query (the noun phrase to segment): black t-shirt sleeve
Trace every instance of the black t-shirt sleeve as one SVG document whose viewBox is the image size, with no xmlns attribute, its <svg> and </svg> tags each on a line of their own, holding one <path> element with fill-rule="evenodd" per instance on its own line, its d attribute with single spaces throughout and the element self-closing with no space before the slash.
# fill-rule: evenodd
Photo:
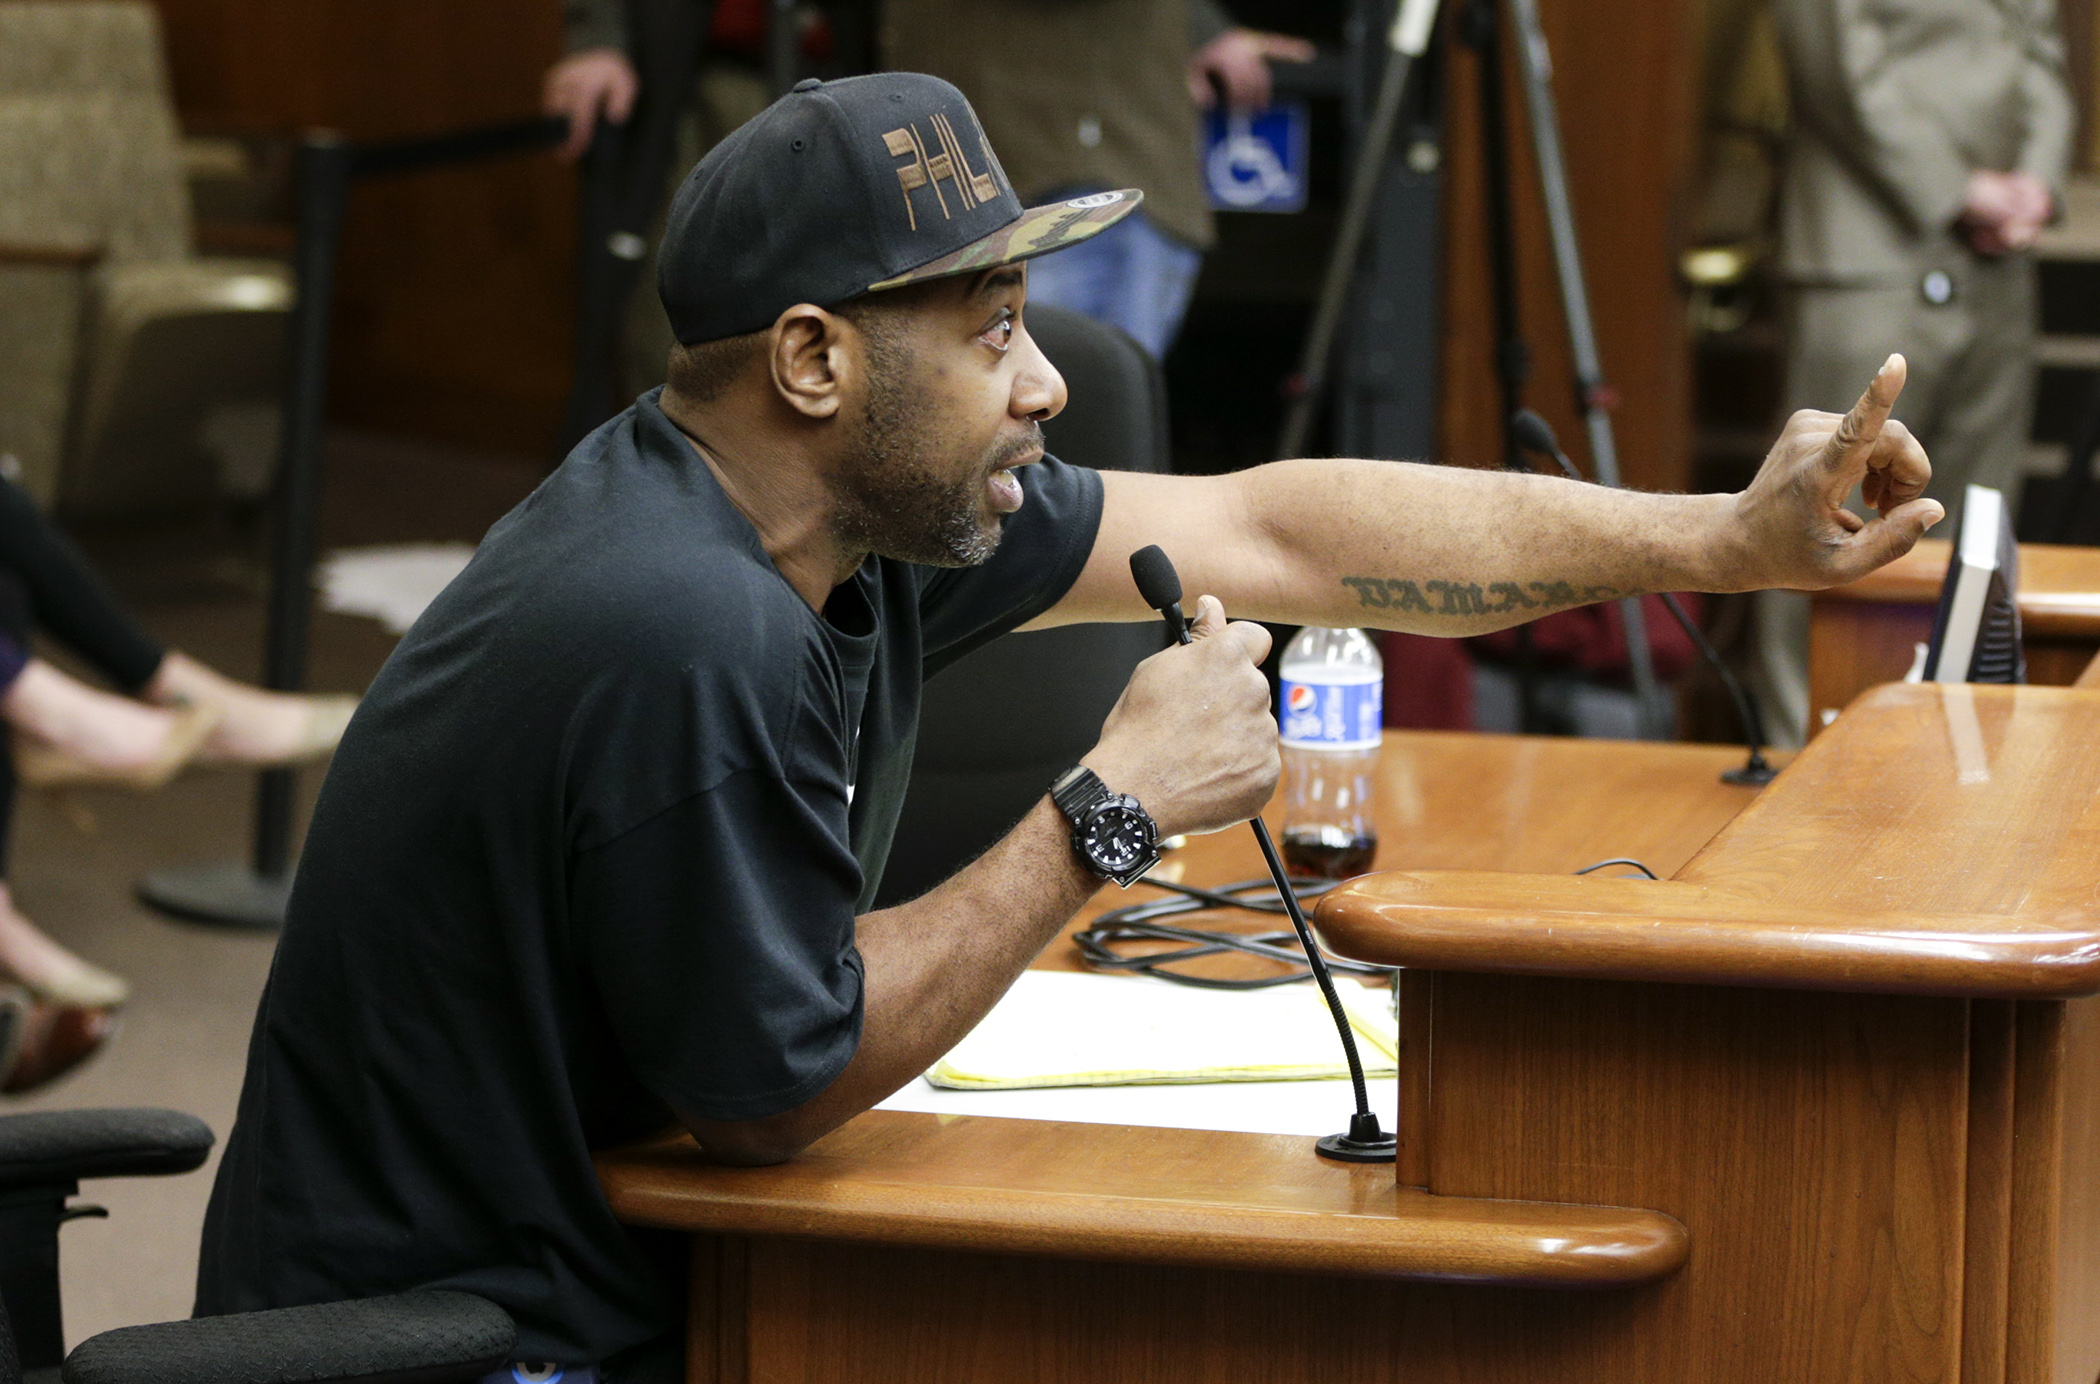
<svg viewBox="0 0 2100 1384">
<path fill-rule="evenodd" d="M 978 567 L 957 569 L 922 568 L 920 607 L 925 676 L 929 676 L 978 647 L 1047 611 L 1071 588 L 1091 555 L 1101 516 L 1103 493 L 1099 472 L 1048 458 L 1018 471 L 1026 497 L 1022 509 L 1006 519 L 1001 543 L 990 560 Z"/>
<path fill-rule="evenodd" d="M 858 1045 L 862 1015 L 862 964 L 853 944 L 854 904 L 862 881 L 845 836 L 845 814 L 836 787 L 799 784 L 756 770 L 736 773 L 576 857 L 570 902 L 579 948 L 625 1055 L 642 1082 L 681 1115 L 710 1120 L 753 1120 L 793 1109 L 823 1090 L 849 1062 Z"/>
</svg>

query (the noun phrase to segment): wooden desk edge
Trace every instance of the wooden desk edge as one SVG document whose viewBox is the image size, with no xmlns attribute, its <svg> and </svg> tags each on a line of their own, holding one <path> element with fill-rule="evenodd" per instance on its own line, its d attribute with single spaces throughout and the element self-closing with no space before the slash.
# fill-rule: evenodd
<svg viewBox="0 0 2100 1384">
<path fill-rule="evenodd" d="M 1328 947 L 1350 959 L 1422 969 L 1675 983 L 2009 999 L 2064 999 L 2100 992 L 2100 928 L 2081 918 L 2062 925 L 2014 918 L 1865 917 L 1773 908 L 1686 883 L 1422 871 L 1369 876 L 1333 891 L 1318 904 L 1314 923 Z"/>
<path fill-rule="evenodd" d="M 928 1182 L 912 1166 L 886 1167 L 880 1155 L 841 1162 L 822 1158 L 823 1142 L 802 1159 L 776 1168 L 736 1169 L 707 1164 L 686 1139 L 612 1151 L 599 1157 L 599 1174 L 613 1211 L 624 1222 L 689 1232 L 782 1236 L 989 1253 L 1037 1255 L 1178 1267 L 1317 1273 L 1534 1288 L 1603 1289 L 1649 1282 L 1677 1271 L 1688 1257 L 1691 1236 L 1678 1220 L 1651 1210 L 1443 1197 L 1391 1186 L 1389 1170 L 1375 1169 L 1377 1191 L 1311 1207 L 1262 1199 L 1258 1188 L 1238 1200 L 1228 1184 L 1205 1199 L 1121 1194 L 1108 1185 L 1076 1192 L 1004 1185 L 993 1168 L 980 1177 Z M 1064 1124 L 1055 1133 L 1082 1146 L 1109 1127 Z M 871 1122 L 879 1129 L 897 1115 L 878 1110 L 847 1124 L 833 1140 Z M 1209 1140 L 1262 1138 L 1200 1131 Z M 1050 1122 L 993 1121 L 1042 1127 Z"/>
<path fill-rule="evenodd" d="M 2023 567 L 2019 603 L 2023 623 L 2032 634 L 2091 636 L 2100 612 L 2100 553 L 2054 545 L 2022 544 Z M 1951 554 L 1951 539 L 1922 539 L 1909 554 L 1850 584 L 1815 593 L 1815 600 L 1845 603 L 1928 605 L 1936 604 Z"/>
</svg>

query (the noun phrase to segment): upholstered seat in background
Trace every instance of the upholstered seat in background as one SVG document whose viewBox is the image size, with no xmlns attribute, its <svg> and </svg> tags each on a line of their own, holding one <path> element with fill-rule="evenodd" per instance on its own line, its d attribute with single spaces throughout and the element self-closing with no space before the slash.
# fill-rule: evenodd
<svg viewBox="0 0 2100 1384">
<path fill-rule="evenodd" d="M 89 0 L 10 0 L 0 4 L 0 453 L 10 454 L 32 493 L 75 512 L 140 512 L 194 505 L 211 490 L 217 450 L 269 451 L 268 410 L 278 394 L 283 322 L 292 298 L 289 272 L 277 261 L 195 258 L 191 214 L 157 18 L 150 5 Z M 256 457 L 216 458 L 252 473 Z"/>
<path fill-rule="evenodd" d="M 1165 646 L 1164 625 L 1156 620 L 1130 624 L 1086 624 L 1004 636 L 962 657 L 926 682 L 911 783 L 883 880 L 879 904 L 904 902 L 939 883 L 1002 837 L 1046 791 L 1050 781 L 1093 746 L 1105 719 L 1139 661 Z M 1064 412 L 1043 426 L 1047 449 L 1064 460 L 1098 469 L 1160 472 L 1170 469 L 1164 382 L 1157 362 L 1127 334 L 1066 309 L 1033 304 L 1025 311 L 1029 330 L 1066 379 L 1070 399 Z"/>
</svg>

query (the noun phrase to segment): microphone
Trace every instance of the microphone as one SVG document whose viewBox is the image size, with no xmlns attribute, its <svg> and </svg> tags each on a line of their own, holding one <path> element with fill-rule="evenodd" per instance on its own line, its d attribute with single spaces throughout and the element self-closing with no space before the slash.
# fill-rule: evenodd
<svg viewBox="0 0 2100 1384">
<path fill-rule="evenodd" d="M 1191 642 L 1187 629 L 1187 620 L 1181 608 L 1183 590 L 1174 566 L 1159 545 L 1150 545 L 1130 555 L 1129 562 L 1135 585 L 1146 604 L 1160 612 L 1177 642 L 1183 645 Z"/>
<path fill-rule="evenodd" d="M 1540 414 L 1528 408 L 1521 408 L 1514 413 L 1510 421 L 1512 438 L 1523 448 L 1536 454 L 1546 456 L 1555 461 L 1569 478 L 1579 481 L 1583 478 L 1572 462 L 1560 448 L 1552 428 Z"/>
<path fill-rule="evenodd" d="M 1765 732 L 1759 708 L 1753 696 L 1728 667 L 1672 593 L 1660 593 L 1664 606 L 1723 683 L 1733 702 L 1749 749 L 1745 765 L 1722 773 L 1722 781 L 1732 784 L 1757 787 L 1771 782 L 1778 772 L 1764 757 Z M 1559 445 L 1552 426 L 1537 412 L 1525 407 L 1511 416 L 1511 435 L 1523 449 L 1552 459 L 1569 479 L 1580 481 L 1585 479 Z"/>
<path fill-rule="evenodd" d="M 1313 938 L 1285 868 L 1264 821 L 1257 815 L 1249 821 L 1272 879 L 1306 955 L 1309 966 L 1337 1028 L 1352 1083 L 1356 1107 L 1346 1133 L 1320 1137 L 1315 1147 L 1322 1156 L 1349 1162 L 1392 1162 L 1397 1156 L 1397 1139 L 1383 1132 L 1375 1112 L 1370 1109 L 1364 1072 L 1353 1032 L 1326 961 Z M 1193 641 L 1181 605 L 1182 587 L 1172 562 L 1158 545 L 1150 545 L 1130 555 L 1131 574 L 1143 600 L 1160 613 L 1176 642 L 1185 646 Z"/>
</svg>

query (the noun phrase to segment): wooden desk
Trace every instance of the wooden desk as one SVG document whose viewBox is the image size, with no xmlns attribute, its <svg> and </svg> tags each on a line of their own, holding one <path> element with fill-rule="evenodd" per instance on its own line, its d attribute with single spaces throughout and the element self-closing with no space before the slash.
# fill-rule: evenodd
<svg viewBox="0 0 2100 1384">
<path fill-rule="evenodd" d="M 1318 926 L 1340 953 L 1404 966 L 1401 1182 L 1439 1196 L 1632 1205 L 1668 1213 L 1686 1226 L 1695 1246 L 1684 1270 L 1598 1314 L 1563 1305 L 1542 1316 L 1513 1294 L 1455 1299 L 1447 1329 L 1463 1339 L 1506 1343 L 1469 1380 L 1947 1381 L 1975 1384 L 2091 1384 L 2100 1372 L 2100 998 L 2100 910 L 2100 692 L 1896 684 L 1867 694 L 1667 883 L 1426 872 L 1371 876 L 1322 900 Z"/>
<path fill-rule="evenodd" d="M 1915 645 L 1929 641 L 1935 607 L 1951 553 L 1951 539 L 1926 539 L 1903 558 L 1854 583 L 1815 594 L 1812 601 L 1810 641 L 1810 735 L 1818 732 L 1825 713 L 1842 709 L 1869 687 L 1902 679 L 1913 664 Z M 2024 544 L 2020 548 L 2020 607 L 2030 683 L 2070 686 L 2100 651 L 2100 549 Z"/>
<path fill-rule="evenodd" d="M 1697 1249 L 1698 1231 L 1640 1204 L 1453 1197 L 1397 1187 L 1391 1167 L 1335 1165 L 1315 1157 L 1308 1138 L 870 1112 L 781 1169 L 711 1168 L 683 1137 L 607 1155 L 599 1163 L 615 1211 L 626 1221 L 695 1232 L 689 1381 L 761 1381 L 1276 1381 L 1505 1379 L 1490 1363 L 1510 1347 L 1456 1328 L 1488 1304 L 1581 1334 L 1626 1318 Z M 1669 874 L 1684 864 L 1757 795 L 1717 780 L 1742 754 L 1723 748 L 1390 732 L 1380 766 L 1381 865 L 1556 872 L 1627 854 Z M 1242 830 L 1194 842 L 1175 862 L 1189 878 L 1218 882 L 1260 872 L 1250 839 Z M 1061 941 L 1042 964 L 1077 964 Z"/>
</svg>

